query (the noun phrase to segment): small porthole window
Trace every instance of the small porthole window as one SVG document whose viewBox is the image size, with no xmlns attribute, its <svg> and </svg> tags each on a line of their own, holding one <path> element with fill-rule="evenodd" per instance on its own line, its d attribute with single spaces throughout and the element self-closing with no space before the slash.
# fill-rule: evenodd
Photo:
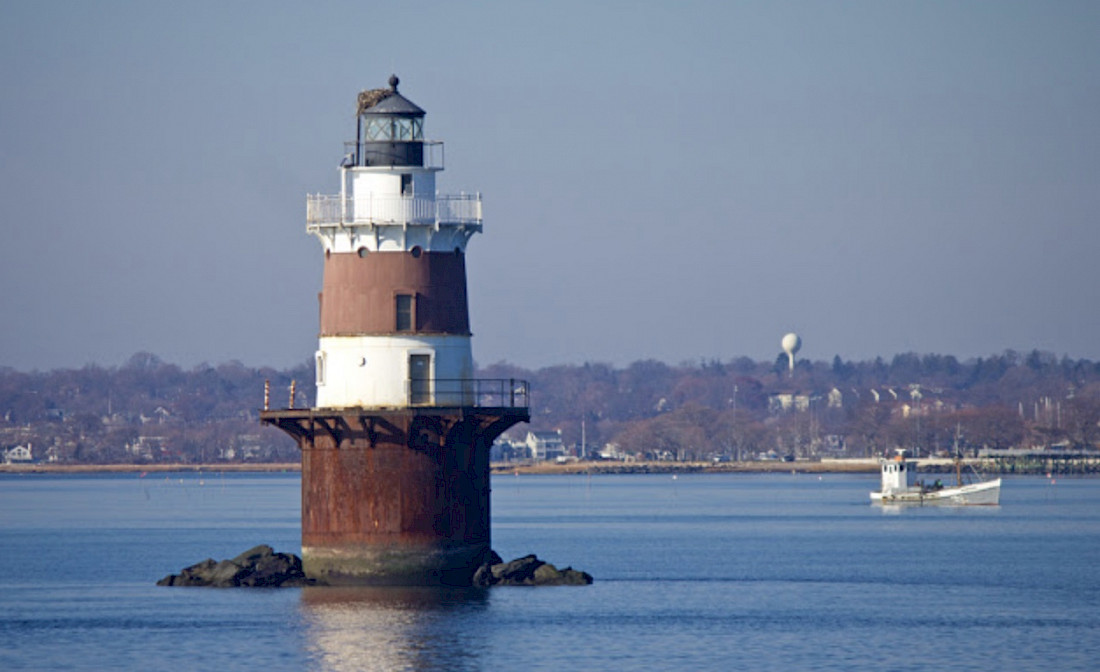
<svg viewBox="0 0 1100 672">
<path fill-rule="evenodd" d="M 410 251 L 412 256 L 415 258 L 419 258 L 422 253 L 422 248 L 419 246 L 414 246 Z"/>
<path fill-rule="evenodd" d="M 368 255 L 368 249 L 365 247 L 362 247 L 358 248 L 357 253 L 359 258 L 366 258 Z"/>
</svg>

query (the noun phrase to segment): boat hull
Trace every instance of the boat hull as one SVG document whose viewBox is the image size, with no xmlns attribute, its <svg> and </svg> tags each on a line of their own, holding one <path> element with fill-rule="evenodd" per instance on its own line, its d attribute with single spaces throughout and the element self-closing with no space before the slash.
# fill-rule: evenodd
<svg viewBox="0 0 1100 672">
<path fill-rule="evenodd" d="M 1001 482 L 1000 478 L 994 480 L 954 487 L 947 487 L 936 490 L 927 490 L 916 488 L 887 493 L 877 492 L 870 493 L 871 503 L 894 504 L 942 505 L 998 505 Z"/>
</svg>

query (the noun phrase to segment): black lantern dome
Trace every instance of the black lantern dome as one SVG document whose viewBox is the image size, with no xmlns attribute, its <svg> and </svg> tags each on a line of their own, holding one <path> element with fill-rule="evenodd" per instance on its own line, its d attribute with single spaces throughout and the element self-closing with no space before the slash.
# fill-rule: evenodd
<svg viewBox="0 0 1100 672">
<path fill-rule="evenodd" d="M 423 121 L 425 111 L 397 92 L 398 78 L 393 74 L 389 80 L 390 88 L 367 90 L 359 93 L 357 115 L 357 145 L 355 155 L 355 166 L 423 166 Z"/>
</svg>

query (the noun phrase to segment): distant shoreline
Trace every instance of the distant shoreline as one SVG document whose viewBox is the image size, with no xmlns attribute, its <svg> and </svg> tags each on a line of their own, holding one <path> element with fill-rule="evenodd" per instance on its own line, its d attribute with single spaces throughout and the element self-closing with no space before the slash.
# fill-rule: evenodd
<svg viewBox="0 0 1100 672">
<path fill-rule="evenodd" d="M 491 473 L 496 474 L 587 474 L 710 473 L 879 473 L 878 461 L 856 460 L 831 460 L 816 462 L 749 461 L 743 462 L 684 462 L 650 461 L 625 462 L 611 461 L 583 461 L 560 463 L 538 463 L 522 464 L 496 463 L 491 465 Z"/>
<path fill-rule="evenodd" d="M 297 472 L 301 470 L 300 463 L 255 463 L 251 464 L 155 464 L 147 465 L 125 464 L 22 464 L 0 465 L 0 473 L 15 474 L 68 474 L 91 473 L 150 473 L 179 472 L 202 473 L 233 472 L 255 472 L 262 473 L 292 471 Z"/>
<path fill-rule="evenodd" d="M 560 463 L 495 463 L 491 465 L 491 474 L 608 474 L 677 473 L 878 473 L 878 461 L 858 460 L 834 460 L 818 462 L 797 462 L 763 461 L 717 463 L 709 462 L 669 462 L 665 461 L 639 462 L 583 461 Z M 301 472 L 301 463 L 207 464 L 160 464 L 146 465 L 124 464 L 60 464 L 0 465 L 0 473 L 19 474 L 144 473 L 182 472 L 191 473 L 206 473 L 229 472 L 250 473 Z"/>
<path fill-rule="evenodd" d="M 797 461 L 689 462 L 643 461 L 626 462 L 612 461 L 585 461 L 522 463 L 494 463 L 489 466 L 492 474 L 511 475 L 647 474 L 730 473 L 859 473 L 878 474 L 880 464 L 876 458 L 856 458 L 852 459 L 829 459 L 818 461 Z M 171 472 L 198 473 L 264 473 L 301 472 L 301 463 L 167 464 L 138 465 L 132 464 L 0 464 L 0 474 L 161 473 Z M 918 460 L 922 470 L 948 472 L 953 470 L 953 463 L 950 459 L 932 458 Z M 964 464 L 978 465 L 981 460 L 965 460 Z"/>
</svg>

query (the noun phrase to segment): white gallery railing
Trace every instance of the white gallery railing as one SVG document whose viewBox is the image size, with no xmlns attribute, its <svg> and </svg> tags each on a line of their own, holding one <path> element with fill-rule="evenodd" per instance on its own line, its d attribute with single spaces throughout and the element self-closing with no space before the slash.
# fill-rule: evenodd
<svg viewBox="0 0 1100 672">
<path fill-rule="evenodd" d="M 398 225 L 447 225 L 482 224 L 481 194 L 463 194 L 437 195 L 434 199 L 370 194 L 362 196 L 342 198 L 338 195 L 307 195 L 307 225 L 370 225 L 375 224 Z"/>
</svg>

